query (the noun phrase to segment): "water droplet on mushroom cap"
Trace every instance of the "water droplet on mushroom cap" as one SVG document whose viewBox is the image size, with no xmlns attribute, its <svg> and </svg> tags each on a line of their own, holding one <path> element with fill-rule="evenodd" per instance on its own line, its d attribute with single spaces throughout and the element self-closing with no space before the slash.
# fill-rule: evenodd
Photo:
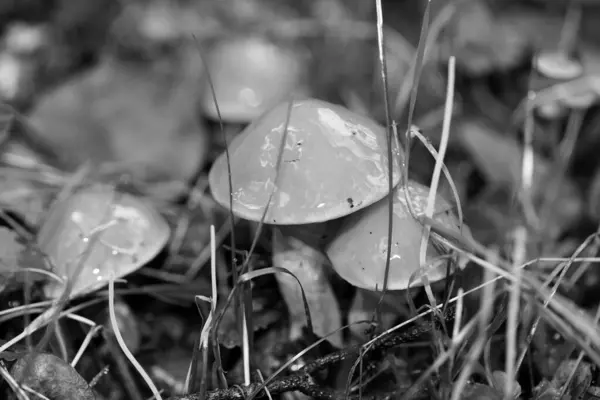
<svg viewBox="0 0 600 400">
<path fill-rule="evenodd" d="M 170 229 L 163 217 L 148 203 L 141 198 L 125 193 L 116 193 L 110 185 L 96 184 L 81 189 L 54 205 L 49 214 L 38 235 L 38 246 L 50 259 L 57 275 L 67 278 L 72 277 L 76 272 L 88 246 L 92 246 L 77 278 L 73 282 L 71 297 L 91 292 L 107 284 L 111 271 L 117 280 L 135 271 L 155 257 L 167 243 L 170 233 Z M 60 295 L 65 286 L 50 280 L 45 289 L 48 297 L 54 298 Z"/>
<path fill-rule="evenodd" d="M 387 139 L 385 129 L 369 118 L 352 112 L 344 107 L 313 99 L 294 101 L 292 108 L 280 171 L 279 185 L 265 219 L 265 223 L 293 225 L 327 221 L 347 215 L 363 208 L 383 198 L 388 192 L 388 172 Z M 232 173 L 233 211 L 240 217 L 255 221 L 260 220 L 273 188 L 276 165 L 286 122 L 289 103 L 284 102 L 271 109 L 249 126 L 231 142 L 229 149 Z M 210 187 L 216 201 L 224 207 L 229 208 L 229 193 L 226 155 L 222 153 L 214 163 L 209 174 Z M 400 180 L 400 169 L 397 159 L 399 150 L 394 147 L 393 182 L 394 187 Z"/>
</svg>

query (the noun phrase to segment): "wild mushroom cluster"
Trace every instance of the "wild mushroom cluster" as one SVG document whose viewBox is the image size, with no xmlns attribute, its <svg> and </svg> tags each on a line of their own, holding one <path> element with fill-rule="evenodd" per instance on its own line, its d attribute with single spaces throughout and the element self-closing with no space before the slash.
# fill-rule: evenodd
<svg viewBox="0 0 600 400">
<path fill-rule="evenodd" d="M 41 251 L 49 260 L 58 278 L 45 285 L 46 296 L 58 299 L 66 288 L 70 289 L 69 298 L 88 294 L 108 284 L 111 274 L 116 279 L 125 277 L 148 263 L 160 253 L 170 238 L 170 227 L 159 212 L 147 200 L 129 193 L 125 193 L 107 184 L 91 184 L 76 188 L 70 195 L 58 199 L 50 210 L 38 236 L 38 244 Z M 198 104 L 208 120 L 221 120 L 238 128 L 252 121 L 290 92 L 303 93 L 303 64 L 298 53 L 287 50 L 266 39 L 256 36 L 228 38 L 218 41 L 208 54 L 207 63 L 213 84 L 206 87 Z M 195 154 L 205 144 L 195 141 L 203 132 L 193 137 L 187 148 Z M 187 157 L 198 163 L 205 157 Z M 219 108 L 219 113 L 215 106 L 215 98 Z"/>
<path fill-rule="evenodd" d="M 228 148 L 231 174 L 232 211 L 237 217 L 254 222 L 262 221 L 271 228 L 273 241 L 272 265 L 290 271 L 298 278 L 306 294 L 316 335 L 327 338 L 334 345 L 341 346 L 342 317 L 328 277 L 330 273 L 329 266 L 342 278 L 357 288 L 379 292 L 383 287 L 388 249 L 388 215 L 389 195 L 393 196 L 393 228 L 388 290 L 402 290 L 445 279 L 448 263 L 438 257 L 450 251 L 443 246 L 429 246 L 427 256 L 430 266 L 422 269 L 419 260 L 419 248 L 423 227 L 417 218 L 425 213 L 429 188 L 414 181 L 401 182 L 400 146 L 393 141 L 391 175 L 388 169 L 387 130 L 374 121 L 338 105 L 311 98 L 284 101 L 268 110 L 233 139 Z M 290 314 L 290 339 L 295 340 L 302 332 L 305 322 L 302 294 L 296 281 L 286 274 L 277 274 L 276 278 Z M 224 152 L 216 159 L 209 173 L 210 188 L 215 200 L 225 208 L 231 206 L 227 159 Z M 460 234 L 460 222 L 447 201 L 437 196 L 434 219 L 450 231 Z M 395 191 L 389 194 L 390 175 Z M 416 215 L 412 215 L 407 200 L 411 202 Z M 282 148 L 281 162 L 277 171 L 279 153 Z"/>
<path fill-rule="evenodd" d="M 208 177 L 211 192 L 215 202 L 255 227 L 264 222 L 272 239 L 271 263 L 289 316 L 289 341 L 303 338 L 307 324 L 305 300 L 308 304 L 314 334 L 328 340 L 334 347 L 343 348 L 348 343 L 342 331 L 345 321 L 354 322 L 371 309 L 365 298 L 378 296 L 384 290 L 401 291 L 444 279 L 454 268 L 448 261 L 449 248 L 437 243 L 428 243 L 425 261 L 421 260 L 420 250 L 424 227 L 420 217 L 425 214 L 429 189 L 416 181 L 403 181 L 402 148 L 397 141 L 389 139 L 386 129 L 370 118 L 333 103 L 307 97 L 303 84 L 303 68 L 301 61 L 272 44 L 252 37 L 221 43 L 213 49 L 208 64 L 214 79 L 201 104 L 207 118 L 222 119 L 244 130 L 234 130 L 226 150 L 215 158 Z M 143 198 L 102 183 L 83 184 L 55 202 L 37 236 L 38 247 L 49 260 L 56 274 L 44 287 L 46 298 L 67 300 L 86 295 L 130 274 L 155 258 L 167 244 L 171 235 L 170 226 L 156 209 Z M 461 224 L 449 202 L 438 195 L 433 219 L 451 233 L 461 234 Z M 349 315 L 344 317 L 331 281 L 335 275 L 357 289 Z M 27 335 L 26 331 L 1 347 L 0 353 Z M 246 59 L 243 63 L 230 63 L 231 54 Z M 390 204 L 393 228 L 389 238 Z M 352 329 L 353 334 L 360 336 L 361 329 Z"/>
<path fill-rule="evenodd" d="M 272 237 L 272 265 L 293 274 L 277 273 L 276 277 L 290 316 L 290 340 L 297 340 L 303 333 L 306 322 L 301 286 L 306 295 L 315 333 L 340 348 L 343 344 L 342 325 L 343 317 L 330 281 L 334 273 L 358 289 L 351 309 L 364 312 L 364 292 L 379 293 L 384 285 L 388 253 L 390 257 L 387 290 L 400 291 L 444 279 L 449 271 L 445 247 L 429 244 L 426 262 L 421 266 L 419 254 L 423 225 L 419 219 L 425 210 L 429 188 L 415 181 L 402 182 L 401 147 L 395 140 L 389 150 L 386 129 L 371 119 L 339 105 L 304 96 L 302 61 L 270 42 L 252 37 L 217 42 L 207 62 L 214 81 L 201 102 L 207 117 L 239 125 L 254 121 L 233 136 L 228 146 L 229 160 L 225 152 L 217 156 L 209 171 L 210 190 L 216 202 L 229 209 L 231 196 L 233 214 L 254 224 L 265 222 Z M 162 250 L 170 236 L 169 226 L 153 207 L 137 196 L 117 192 L 110 186 L 96 184 L 79 189 L 72 196 L 56 203 L 39 235 L 38 241 L 41 249 L 57 267 L 58 277 L 68 279 L 61 283 L 50 283 L 45 287 L 48 297 L 58 298 L 70 281 L 72 297 L 88 293 L 106 284 L 111 276 L 122 278 L 147 263 Z M 448 201 L 438 195 L 433 218 L 451 232 L 461 233 L 461 224 Z M 389 195 L 393 203 L 392 247 L 388 252 Z M 294 100 L 284 99 L 288 93 L 295 93 Z M 214 106 L 215 100 L 220 107 L 219 114 Z M 238 63 L 230 62 L 234 53 Z"/>
</svg>

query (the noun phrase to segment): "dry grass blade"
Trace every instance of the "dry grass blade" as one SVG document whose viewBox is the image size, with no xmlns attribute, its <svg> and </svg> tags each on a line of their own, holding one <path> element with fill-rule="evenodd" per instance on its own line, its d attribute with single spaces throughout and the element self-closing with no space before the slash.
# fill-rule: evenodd
<svg viewBox="0 0 600 400">
<path fill-rule="evenodd" d="M 269 197 L 255 233 L 251 246 L 245 261 L 242 266 L 241 273 L 245 273 L 248 268 L 251 257 L 254 251 L 261 233 L 267 213 L 271 204 L 272 204 L 273 198 L 278 189 L 280 177 L 280 170 L 287 139 L 290 120 L 294 101 L 292 96 L 288 101 L 288 105 L 285 122 L 283 126 L 283 129 L 281 141 L 278 151 L 275 167 L 275 175 L 273 179 L 273 189 L 269 195 Z"/>
<path fill-rule="evenodd" d="M 230 225 L 234 227 L 235 221 L 235 216 L 233 210 L 233 187 L 231 167 L 227 136 L 224 126 L 221 114 L 211 73 L 208 63 L 202 55 L 200 44 L 196 37 L 194 37 L 199 56 L 205 68 L 208 82 L 213 100 L 217 113 L 220 130 L 225 148 L 226 161 L 228 174 L 229 202 L 229 215 Z M 238 279 L 238 274 L 236 262 L 236 247 L 234 230 L 232 228 L 230 237 L 231 255 L 231 270 L 235 283 Z M 235 306 L 239 331 L 243 332 L 243 320 L 242 316 L 243 310 L 240 305 L 243 299 L 241 293 L 239 297 L 235 299 Z M 216 338 L 216 333 L 218 330 L 219 318 L 217 318 L 216 326 L 213 330 L 213 348 L 215 355 L 220 354 Z M 222 382 L 226 382 L 221 364 L 220 356 L 216 356 L 217 370 L 220 371 L 220 377 Z"/>
<path fill-rule="evenodd" d="M 427 205 L 425 212 L 425 216 L 431 218 L 435 210 L 436 197 L 441 173 L 444 166 L 444 159 L 449 140 L 450 130 L 454 100 L 455 68 L 455 58 L 451 56 L 448 63 L 448 77 L 443 124 L 440 146 L 438 152 L 431 181 Z M 425 265 L 426 261 L 426 254 L 428 246 L 431 227 L 427 223 L 424 227 L 421 239 L 419 261 L 420 265 Z M 436 305 L 435 297 L 429 283 L 425 287 L 429 301 L 432 306 Z"/>
<path fill-rule="evenodd" d="M 115 278 L 112 272 L 109 278 L 109 298 L 108 302 L 109 308 L 110 319 L 115 337 L 121 349 L 129 361 L 137 371 L 148 386 L 157 400 L 163 400 L 160 392 L 149 376 L 127 347 L 127 346 L 120 332 L 118 320 L 115 311 L 114 303 L 115 299 L 114 288 Z"/>
<path fill-rule="evenodd" d="M 431 0 L 427 0 L 427 4 L 423 14 L 423 18 L 415 62 L 414 63 L 414 78 L 411 83 L 410 92 L 410 98 L 407 125 L 407 130 L 411 127 L 412 123 L 420 79 L 424 64 L 425 53 L 427 46 L 427 41 L 429 34 L 430 18 Z M 407 149 L 409 146 L 410 142 L 406 141 Z"/>
<path fill-rule="evenodd" d="M 445 178 L 449 184 L 453 197 L 459 222 L 459 228 L 462 230 L 464 219 L 464 214 L 462 204 L 458 194 L 458 189 L 446 165 L 443 162 L 441 167 Z M 416 137 L 429 152 L 436 161 L 438 157 L 438 152 L 433 146 L 417 129 L 412 131 L 412 135 Z M 441 224 L 436 223 L 432 225 L 431 223 L 432 219 L 428 217 L 424 216 L 418 219 L 427 219 L 429 225 L 433 227 L 433 225 L 438 226 L 448 232 L 449 236 L 455 236 L 455 234 L 442 227 Z"/>
<path fill-rule="evenodd" d="M 300 287 L 307 321 L 307 326 L 310 332 L 313 332 L 313 326 L 308 303 L 304 289 L 301 284 L 299 279 L 291 272 L 281 267 L 270 267 L 259 270 L 248 272 L 241 276 L 240 280 L 244 282 L 248 282 L 256 278 L 267 275 L 277 273 L 284 273 L 294 278 Z M 270 377 L 260 385 L 254 393 L 249 396 L 247 400 L 253 400 L 260 391 L 264 390 L 266 386 L 296 360 L 317 346 L 322 342 L 326 340 L 326 338 L 322 338 L 309 346 L 289 360 L 282 366 Z M 334 334 L 335 332 L 330 333 Z"/>
<path fill-rule="evenodd" d="M 307 326 L 310 332 L 313 332 L 313 327 L 312 320 L 310 315 L 310 311 L 304 289 L 301 284 L 299 279 L 292 273 L 286 269 L 279 267 L 269 267 L 258 270 L 247 272 L 240 276 L 240 283 L 245 283 L 259 277 L 276 273 L 283 273 L 289 275 L 295 279 L 299 286 L 301 290 L 303 301 L 303 303 L 307 321 Z"/>
<path fill-rule="evenodd" d="M 410 162 L 411 141 L 412 137 L 411 132 L 413 128 L 412 123 L 420 79 L 424 64 L 424 60 L 425 50 L 427 46 L 427 39 L 429 36 L 429 17 L 431 2 L 427 0 L 427 5 L 423 14 L 423 18 L 417 51 L 413 66 L 411 66 L 411 72 L 409 75 L 414 75 L 412 82 L 408 79 L 402 88 L 405 94 L 410 92 L 410 99 L 407 122 L 407 127 L 405 131 L 404 155 L 403 182 L 408 182 L 408 174 Z M 415 217 L 415 211 L 406 189 L 404 191 L 406 203 L 412 216 Z M 397 104 L 403 92 L 401 89 L 396 100 Z M 401 109 L 403 112 L 404 104 Z M 397 105 L 396 110 L 398 109 L 398 104 Z M 404 88 L 410 88 L 410 90 Z"/>
<path fill-rule="evenodd" d="M 429 23 L 430 5 L 430 0 L 427 0 L 427 5 L 423 17 L 424 20 L 422 25 L 417 52 L 417 56 L 408 74 L 409 77 L 413 75 L 413 79 L 406 79 L 403 84 L 397 96 L 393 109 L 395 113 L 400 113 L 394 117 L 399 120 L 408 100 L 409 102 L 409 114 L 407 126 L 410 130 L 413 118 L 412 116 L 416 100 L 416 94 L 415 92 L 420 80 L 420 71 L 422 70 L 428 51 L 434 44 L 443 29 L 450 20 L 454 14 L 456 9 L 456 2 L 449 3 L 442 8 L 430 25 Z"/>
<path fill-rule="evenodd" d="M 208 355 L 209 341 L 216 338 L 216 335 L 212 335 L 210 331 L 215 331 L 217 327 L 213 323 L 215 317 L 218 300 L 218 290 L 216 256 L 216 251 L 215 232 L 214 225 L 210 226 L 210 243 L 211 265 L 211 298 L 207 299 L 210 303 L 210 312 L 206 320 L 200 336 L 200 340 L 199 347 L 202 353 L 202 367 L 200 382 L 199 392 L 202 397 L 206 395 L 209 369 L 208 360 Z M 189 380 L 196 378 L 195 369 L 191 368 L 187 378 L 188 382 L 186 386 L 190 389 L 193 383 Z M 196 359 L 192 356 L 192 365 L 196 366 Z M 194 355 L 198 354 L 195 351 Z"/>
<path fill-rule="evenodd" d="M 169 244 L 168 258 L 165 262 L 165 269 L 168 269 L 172 262 L 176 258 L 188 232 L 192 217 L 192 212 L 198 205 L 200 203 L 199 198 L 208 185 L 207 181 L 202 179 L 202 175 L 198 175 L 194 183 L 187 194 L 187 200 L 185 204 L 184 210 L 181 211 L 174 230 L 171 241 Z M 185 277 L 187 280 L 192 279 L 196 276 L 203 264 L 199 266 L 196 263 L 191 265 L 186 272 Z"/>
<path fill-rule="evenodd" d="M 203 265 L 210 259 L 211 255 L 211 248 L 209 247 L 202 250 L 194 260 L 190 266 L 185 276 L 189 279 L 193 279 L 200 271 Z M 231 233 L 232 227 L 229 221 L 228 221 L 221 226 L 216 234 L 215 241 L 216 248 L 220 246 L 224 241 L 227 236 Z"/>
<path fill-rule="evenodd" d="M 256 246 L 270 205 L 277 190 L 279 181 L 279 174 L 288 133 L 288 128 L 290 121 L 294 99 L 290 98 L 288 104 L 287 112 L 277 159 L 275 167 L 275 176 L 273 180 L 273 189 L 270 194 L 250 248 L 241 269 L 241 274 L 246 274 L 253 253 Z M 224 315 L 226 310 L 230 305 L 234 295 L 238 292 L 238 286 L 245 282 L 237 277 L 237 271 L 234 276 L 235 282 L 234 286 L 229 295 L 222 310 L 217 316 L 215 322 L 215 327 L 212 332 L 214 350 L 215 354 L 219 354 L 219 351 L 216 336 L 221 321 Z M 246 322 L 251 323 L 251 316 L 249 312 L 252 308 L 251 299 L 245 301 L 243 307 L 236 307 L 236 311 L 242 311 L 237 315 L 241 317 L 238 320 L 242 323 Z M 253 329 L 248 329 L 247 331 L 249 346 L 252 346 Z M 243 301 L 246 297 L 243 292 L 240 295 Z M 303 292 L 305 307 L 308 307 L 305 297 Z M 232 254 L 235 254 L 235 249 L 232 247 Z M 240 331 L 244 334 L 243 326 Z M 222 374 L 222 381 L 226 381 Z M 244 313 L 243 317 L 240 313 Z"/>
<path fill-rule="evenodd" d="M 561 199 L 561 191 L 564 191 L 565 178 L 567 177 L 567 171 L 569 167 L 580 135 L 584 120 L 585 114 L 584 110 L 572 110 L 569 115 L 565 132 L 564 137 L 560 143 L 554 162 L 550 169 L 550 176 L 554 177 L 549 183 L 542 203 L 538 212 L 541 229 L 545 230 L 548 224 L 546 221 L 552 221 L 552 214 L 559 206 Z"/>
<path fill-rule="evenodd" d="M 0 347 L 0 353 L 6 350 L 35 331 L 45 326 L 48 326 L 45 333 L 36 346 L 36 351 L 39 352 L 43 350 L 49 341 L 56 323 L 61 314 L 61 310 L 70 297 L 71 289 L 75 280 L 77 280 L 93 247 L 98 241 L 101 232 L 94 232 L 89 239 L 88 244 L 80 258 L 73 274 L 68 279 L 62 294 L 58 300 L 54 302 L 52 306 L 30 323 L 22 332 Z M 109 207 L 103 218 L 105 222 L 110 216 L 106 214 L 113 208 Z M 113 192 L 114 197 L 119 195 Z M 57 201 L 61 201 L 60 197 Z"/>
<path fill-rule="evenodd" d="M 12 376 L 8 370 L 3 366 L 5 365 L 0 364 L 0 375 L 4 380 L 8 384 L 15 395 L 17 396 L 18 400 L 30 400 L 29 396 L 25 392 L 25 391 Z"/>
<path fill-rule="evenodd" d="M 230 156 L 228 148 L 228 142 L 220 109 L 216 95 L 214 84 L 209 66 L 202 54 L 200 44 L 197 38 L 193 36 L 195 41 L 199 56 L 206 71 L 207 79 L 215 107 L 217 112 L 220 131 L 225 147 L 225 151 L 227 163 L 228 175 L 229 199 L 229 212 L 230 222 L 233 227 L 235 220 L 235 218 L 233 211 L 233 191 L 232 174 L 230 160 Z M 232 270 L 235 277 L 237 278 L 237 271 L 235 267 L 235 238 L 233 230 L 231 236 L 232 260 Z"/>
<path fill-rule="evenodd" d="M 70 365 L 75 368 L 77 364 L 83 355 L 85 351 L 91 342 L 91 341 L 96 335 L 103 327 L 102 325 L 95 325 L 89 330 L 84 339 L 79 349 L 76 354 L 71 361 Z"/>
<path fill-rule="evenodd" d="M 393 211 L 394 197 L 392 194 L 394 189 L 393 180 L 393 169 L 394 155 L 392 149 L 394 143 L 389 99 L 387 71 L 387 67 L 383 29 L 383 12 L 381 0 L 376 0 L 378 50 L 381 76 L 383 87 L 383 92 L 386 122 L 387 142 L 388 172 L 388 229 L 386 261 L 385 268 L 383 286 L 377 310 L 377 320 L 380 320 L 380 313 L 384 298 L 387 292 L 391 257 L 393 233 L 393 223 L 394 209 Z"/>
<path fill-rule="evenodd" d="M 456 381 L 453 385 L 451 400 L 459 400 L 460 396 L 470 377 L 474 366 L 480 355 L 488 339 L 486 333 L 486 329 L 493 313 L 494 295 L 494 285 L 487 285 L 481 298 L 481 303 L 480 310 L 478 314 L 478 318 L 471 320 L 478 322 L 478 335 L 475 341 L 469 350 L 466 363 L 462 367 L 458 377 Z M 494 282 L 494 276 L 492 271 L 486 270 L 484 274 L 484 282 Z"/>
<path fill-rule="evenodd" d="M 468 258 L 479 265 L 494 272 L 511 283 L 520 283 L 522 291 L 528 295 L 530 304 L 547 303 L 548 308 L 537 307 L 543 318 L 560 331 L 563 336 L 572 340 L 585 350 L 589 357 L 596 362 L 600 362 L 600 341 L 597 335 L 597 327 L 589 317 L 577 306 L 567 299 L 546 288 L 544 284 L 538 280 L 535 274 L 525 270 L 521 272 L 521 277 L 518 281 L 511 271 L 499 268 L 493 264 L 469 253 L 463 253 Z M 542 259 L 536 259 L 519 266 L 519 269 L 532 264 Z M 586 343 L 584 338 L 590 338 L 590 344 Z M 453 248 L 452 243 L 447 244 Z M 590 261 L 587 257 L 584 260 Z"/>
<path fill-rule="evenodd" d="M 510 285 L 507 319 L 506 340 L 505 371 L 508 378 L 505 382 L 504 391 L 506 397 L 513 393 L 516 376 L 516 362 L 518 349 L 517 332 L 520 319 L 521 291 L 521 285 L 522 269 L 518 267 L 525 262 L 527 255 L 526 250 L 528 239 L 528 233 L 526 228 L 522 225 L 515 227 L 513 232 L 514 242 L 512 259 L 513 263 L 512 273 L 515 279 Z M 532 207 L 533 202 L 532 195 L 532 189 L 535 163 L 534 162 L 533 137 L 534 123 L 533 108 L 530 104 L 525 120 L 523 155 L 521 167 L 521 201 L 526 215 L 533 215 Z M 529 97 L 532 101 L 534 97 L 532 93 Z"/>
<path fill-rule="evenodd" d="M 582 349 L 579 353 L 574 365 L 572 367 L 569 375 L 566 381 L 561 388 L 558 397 L 562 399 L 574 378 L 585 355 L 585 353 Z M 600 320 L 600 305 L 596 311 L 594 321 L 597 325 Z M 585 344 L 589 344 L 589 339 L 587 339 Z"/>
</svg>

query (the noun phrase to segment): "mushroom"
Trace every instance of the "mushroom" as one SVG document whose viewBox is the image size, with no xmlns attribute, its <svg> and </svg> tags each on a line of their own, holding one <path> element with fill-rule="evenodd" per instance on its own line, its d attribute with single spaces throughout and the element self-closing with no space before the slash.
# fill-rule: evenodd
<svg viewBox="0 0 600 400">
<path fill-rule="evenodd" d="M 532 85 L 534 89 L 539 90 L 536 100 L 536 109 L 539 116 L 548 120 L 556 120 L 567 115 L 570 109 L 580 110 L 589 108 L 598 100 L 598 94 L 591 85 L 584 81 L 585 65 L 580 61 L 563 51 L 544 51 L 536 58 L 534 66 L 538 74 Z"/>
<path fill-rule="evenodd" d="M 38 234 L 37 241 L 40 249 L 51 261 L 57 274 L 62 278 L 72 280 L 72 289 L 70 297 L 86 294 L 107 284 L 112 271 L 116 279 L 123 277 L 135 271 L 154 258 L 166 244 L 170 235 L 170 228 L 161 215 L 149 204 L 142 199 L 130 194 L 116 192 L 113 187 L 105 184 L 94 184 L 78 190 L 65 199 L 59 199 L 51 209 Z M 46 295 L 50 298 L 58 298 L 66 285 L 50 281 L 45 288 Z M 85 258 L 81 267 L 81 257 Z"/>
<path fill-rule="evenodd" d="M 43 63 L 44 56 L 43 52 L 47 45 L 47 29 L 42 25 L 36 25 L 24 23 L 13 23 L 8 25 L 0 44 L 0 97 L 12 104 L 26 107 L 30 102 L 30 98 L 35 90 L 39 80 L 38 76 Z"/>
<path fill-rule="evenodd" d="M 368 207 L 345 218 L 336 235 L 326 246 L 326 253 L 331 261 L 334 270 L 345 280 L 359 289 L 349 315 L 350 324 L 358 318 L 352 316 L 362 315 L 364 306 L 368 299 L 364 295 L 363 290 L 374 292 L 383 290 L 387 253 L 389 214 L 388 213 L 389 202 L 387 197 Z M 447 271 L 447 260 L 439 257 L 448 252 L 443 246 L 434 246 L 432 241 L 428 245 L 426 262 L 432 264 L 422 268 L 419 261 L 420 245 L 424 225 L 412 216 L 407 204 L 403 185 L 399 185 L 393 193 L 393 229 L 387 289 L 391 291 L 399 291 L 424 285 L 423 275 L 427 276 L 429 283 L 445 279 Z M 438 195 L 436 201 L 433 219 L 452 232 L 461 233 L 459 221 L 453 213 L 453 206 Z M 414 181 L 409 181 L 406 188 L 417 217 L 424 215 L 428 199 L 429 188 Z"/>
<path fill-rule="evenodd" d="M 286 101 L 274 107 L 256 120 L 231 142 L 229 149 L 232 176 L 233 214 L 250 221 L 260 221 L 272 193 L 272 199 L 263 222 L 273 227 L 273 265 L 287 269 L 297 276 L 306 292 L 317 335 L 323 336 L 340 327 L 341 319 L 338 306 L 322 265 L 326 259 L 323 253 L 324 242 L 336 224 L 334 220 L 362 209 L 385 197 L 389 190 L 387 138 L 385 129 L 367 117 L 356 114 L 341 106 L 315 99 L 293 100 L 286 135 L 285 131 L 289 105 Z M 291 324 L 290 338 L 295 339 L 300 336 L 305 319 L 301 293 L 295 280 L 284 274 L 276 274 L 282 294 L 290 312 Z M 214 199 L 224 207 L 229 207 L 229 195 L 227 159 L 224 153 L 217 158 L 209 173 L 210 186 Z M 393 167 L 393 186 L 400 181 L 400 166 L 394 156 Z M 275 183 L 277 161 L 284 133 L 286 138 L 278 177 Z M 393 154 L 398 155 L 401 150 L 394 143 Z M 338 344 L 342 341 L 339 334 L 331 343 Z"/>
<path fill-rule="evenodd" d="M 212 121 L 219 121 L 219 114 L 215 105 L 215 97 L 219 108 L 220 116 L 225 125 L 228 142 L 243 129 L 243 127 L 259 116 L 271 107 L 283 100 L 291 94 L 306 95 L 304 81 L 304 61 L 298 52 L 275 44 L 264 38 L 253 36 L 224 39 L 217 43 L 209 54 L 207 62 L 212 86 L 206 83 L 201 100 L 201 106 L 206 117 Z M 221 135 L 216 135 L 215 140 L 216 147 L 220 153 L 224 146 Z M 215 92 L 213 97 L 212 87 Z"/>
<path fill-rule="evenodd" d="M 571 80 L 580 77 L 584 72 L 583 64 L 563 51 L 542 51 L 535 59 L 534 67 L 540 74 L 549 79 L 560 81 Z"/>
<path fill-rule="evenodd" d="M 218 43 L 209 54 L 207 62 L 221 116 L 224 121 L 241 124 L 248 123 L 301 87 L 304 72 L 302 59 L 299 55 L 291 50 L 283 48 L 263 38 L 254 36 L 227 39 Z M 207 85 L 202 101 L 202 107 L 206 116 L 214 121 L 219 119 L 211 88 Z"/>
</svg>

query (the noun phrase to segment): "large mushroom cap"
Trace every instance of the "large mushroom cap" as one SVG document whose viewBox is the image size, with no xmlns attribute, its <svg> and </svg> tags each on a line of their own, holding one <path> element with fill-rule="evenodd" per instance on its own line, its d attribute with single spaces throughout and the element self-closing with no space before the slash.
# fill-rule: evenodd
<svg viewBox="0 0 600 400">
<path fill-rule="evenodd" d="M 388 202 L 387 198 L 366 209 L 347 217 L 338 234 L 327 246 L 326 251 L 337 273 L 344 279 L 356 287 L 371 290 L 382 290 L 385 272 L 388 236 Z M 394 192 L 394 211 L 392 244 L 388 285 L 388 290 L 403 290 L 408 288 L 411 276 L 419 267 L 419 253 L 423 226 L 410 215 L 402 185 L 398 186 Z M 433 218 L 449 229 L 459 232 L 458 219 L 453 215 L 451 205 L 438 195 L 436 201 L 435 212 Z M 407 188 L 417 216 L 424 214 L 429 190 L 426 186 L 410 181 Z M 446 263 L 439 263 L 427 271 L 427 277 L 432 282 L 443 279 L 446 275 Z M 428 259 L 440 255 L 430 242 L 427 254 Z M 419 275 L 415 274 L 411 287 L 422 285 Z"/>
<path fill-rule="evenodd" d="M 290 225 L 322 222 L 341 217 L 361 209 L 383 198 L 388 192 L 388 174 L 387 138 L 385 129 L 370 119 L 352 112 L 341 106 L 314 99 L 293 101 L 279 177 L 279 187 L 274 196 L 265 219 L 265 223 Z M 233 210 L 236 215 L 249 220 L 260 221 L 272 190 L 276 173 L 276 164 L 287 118 L 289 103 L 284 102 L 271 109 L 249 126 L 231 142 L 229 148 L 232 176 Z M 210 187 L 216 201 L 225 207 L 229 208 L 229 195 L 227 157 L 222 153 L 214 163 L 209 174 Z M 393 159 L 393 182 L 394 186 L 400 181 L 400 168 L 396 157 Z M 399 151 L 394 144 L 393 154 L 397 156 Z"/>
<path fill-rule="evenodd" d="M 235 123 L 248 123 L 274 105 L 294 92 L 299 94 L 302 92 L 303 66 L 302 58 L 291 50 L 282 48 L 264 39 L 256 37 L 229 39 L 218 44 L 209 55 L 208 66 L 210 72 L 221 117 L 225 121 Z M 206 116 L 214 120 L 219 119 L 210 85 L 207 85 L 202 98 L 202 107 Z"/>
</svg>

